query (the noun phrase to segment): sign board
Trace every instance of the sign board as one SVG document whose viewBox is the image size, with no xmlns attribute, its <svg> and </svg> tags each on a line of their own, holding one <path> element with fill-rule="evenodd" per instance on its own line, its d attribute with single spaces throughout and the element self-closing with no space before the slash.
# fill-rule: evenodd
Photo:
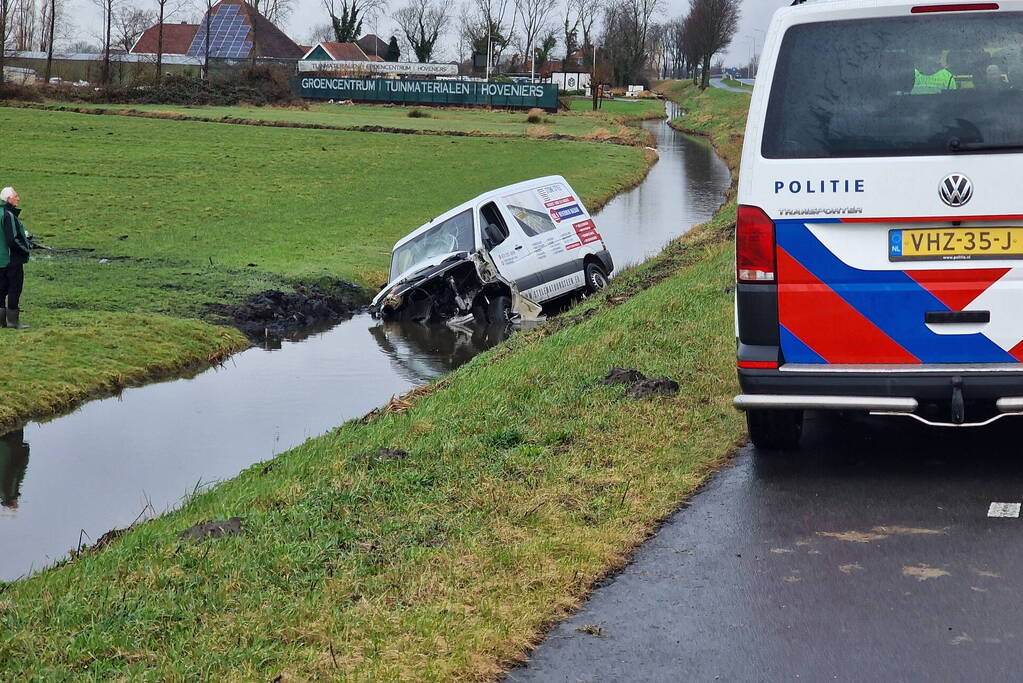
<svg viewBox="0 0 1023 683">
<path fill-rule="evenodd" d="M 489 82 L 344 78 L 322 75 L 298 75 L 293 81 L 293 90 L 298 96 L 308 99 L 326 99 L 409 104 L 479 106 L 490 106 L 506 108 L 540 108 L 553 111 L 558 107 L 558 86 L 547 84 L 493 83 Z"/>
<path fill-rule="evenodd" d="M 374 74 L 386 74 L 432 76 L 456 76 L 459 72 L 456 64 L 443 64 L 392 62 L 355 61 L 299 61 L 298 66 L 298 72 L 344 72 Z"/>
</svg>

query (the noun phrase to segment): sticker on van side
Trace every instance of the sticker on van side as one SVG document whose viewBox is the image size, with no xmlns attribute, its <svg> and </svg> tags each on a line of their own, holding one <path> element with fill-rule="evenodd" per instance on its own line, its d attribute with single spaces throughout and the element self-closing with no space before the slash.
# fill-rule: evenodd
<svg viewBox="0 0 1023 683">
<path fill-rule="evenodd" d="M 552 209 L 550 212 L 555 223 L 559 223 L 565 220 L 585 215 L 579 204 L 573 204 L 562 208 Z"/>
</svg>

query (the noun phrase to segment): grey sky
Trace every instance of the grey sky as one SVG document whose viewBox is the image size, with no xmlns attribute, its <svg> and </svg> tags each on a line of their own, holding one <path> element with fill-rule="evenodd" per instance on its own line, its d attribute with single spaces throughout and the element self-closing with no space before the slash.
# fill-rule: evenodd
<svg viewBox="0 0 1023 683">
<path fill-rule="evenodd" d="M 739 30 L 733 43 L 726 54 L 726 63 L 730 65 L 742 65 L 749 61 L 755 38 L 758 53 L 762 45 L 764 32 L 774 11 L 779 8 L 790 4 L 790 0 L 743 0 L 742 16 Z M 306 43 L 314 26 L 328 22 L 322 0 L 295 0 L 295 11 L 290 19 L 282 28 L 298 43 Z M 87 0 L 72 0 L 77 31 L 81 38 L 94 43 L 98 42 L 95 37 L 99 32 L 98 12 L 93 4 Z M 390 17 L 383 17 L 374 23 L 368 21 L 363 27 L 365 32 L 376 32 L 385 39 L 398 31 Z M 688 6 L 688 0 L 665 0 L 665 9 L 656 21 L 665 21 L 684 13 Z M 454 44 L 457 19 L 453 18 L 448 32 L 443 41 L 443 51 L 446 58 L 455 58 Z M 195 9 L 184 13 L 180 19 L 197 20 L 201 15 L 200 2 L 193 0 Z M 156 4 L 151 0 L 126 0 L 131 4 L 143 8 Z M 407 0 L 390 0 L 390 13 L 404 5 Z M 459 0 L 448 1 L 457 17 Z M 559 8 L 558 15 L 564 11 Z M 558 5 L 563 6 L 563 0 Z"/>
</svg>

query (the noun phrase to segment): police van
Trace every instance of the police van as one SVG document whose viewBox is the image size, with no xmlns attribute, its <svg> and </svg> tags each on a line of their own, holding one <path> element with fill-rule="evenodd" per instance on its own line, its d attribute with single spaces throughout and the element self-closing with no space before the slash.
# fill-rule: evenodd
<svg viewBox="0 0 1023 683">
<path fill-rule="evenodd" d="M 799 441 L 805 410 L 837 410 L 906 417 L 937 427 L 977 427 L 1023 412 L 1023 67 L 1023 0 L 940 2 L 812 0 L 778 11 L 769 29 L 749 114 L 739 185 L 736 268 L 737 365 L 741 391 L 734 404 L 745 411 L 753 443 L 764 449 L 793 446 Z"/>
</svg>

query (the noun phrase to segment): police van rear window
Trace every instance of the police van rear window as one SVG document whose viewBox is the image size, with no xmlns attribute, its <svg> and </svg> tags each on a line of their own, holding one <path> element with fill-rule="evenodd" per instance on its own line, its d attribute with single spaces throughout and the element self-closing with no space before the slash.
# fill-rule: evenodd
<svg viewBox="0 0 1023 683">
<path fill-rule="evenodd" d="M 762 145 L 762 156 L 775 159 L 934 155 L 1023 151 L 1023 12 L 986 12 L 973 14 L 949 13 L 797 25 L 789 29 L 784 37 L 774 75 Z"/>
</svg>

